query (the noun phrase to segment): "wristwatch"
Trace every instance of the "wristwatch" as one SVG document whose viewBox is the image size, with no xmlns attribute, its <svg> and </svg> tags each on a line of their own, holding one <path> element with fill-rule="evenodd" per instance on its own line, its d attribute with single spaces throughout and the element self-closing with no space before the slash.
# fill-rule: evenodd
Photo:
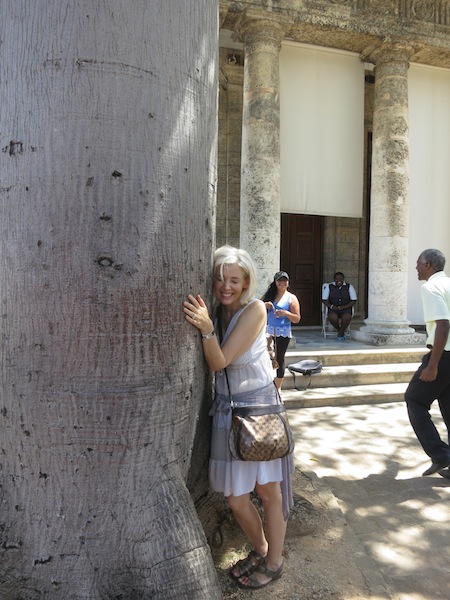
<svg viewBox="0 0 450 600">
<path fill-rule="evenodd" d="M 215 332 L 213 329 L 213 331 L 206 333 L 205 334 L 201 333 L 201 338 L 204 339 L 209 339 L 215 336 Z"/>
</svg>

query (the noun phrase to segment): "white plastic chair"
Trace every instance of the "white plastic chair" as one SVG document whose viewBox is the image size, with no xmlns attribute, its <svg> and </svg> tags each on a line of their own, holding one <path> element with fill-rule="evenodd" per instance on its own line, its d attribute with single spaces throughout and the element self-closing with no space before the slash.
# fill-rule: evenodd
<svg viewBox="0 0 450 600">
<path fill-rule="evenodd" d="M 332 336 L 336 336 L 337 334 L 336 330 L 329 324 L 328 317 L 328 308 L 322 301 L 324 291 L 329 285 L 329 283 L 323 283 L 322 286 L 321 302 L 322 302 L 321 311 L 322 321 L 322 333 L 323 337 Z M 351 339 L 351 321 L 345 332 Z M 352 319 L 354 314 L 354 307 L 352 307 Z"/>
</svg>

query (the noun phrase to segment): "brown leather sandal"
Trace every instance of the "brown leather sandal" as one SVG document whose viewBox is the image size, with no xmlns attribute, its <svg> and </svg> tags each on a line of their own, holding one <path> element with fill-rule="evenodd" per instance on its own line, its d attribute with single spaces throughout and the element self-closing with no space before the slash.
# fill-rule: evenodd
<svg viewBox="0 0 450 600">
<path fill-rule="evenodd" d="M 253 571 L 252 570 L 259 566 L 265 558 L 257 553 L 255 550 L 251 550 L 246 558 L 240 560 L 236 562 L 230 570 L 230 574 L 233 579 L 237 580 L 241 577 L 245 576 Z M 233 571 L 237 566 L 239 570 L 239 575 L 234 575 Z"/>
<path fill-rule="evenodd" d="M 278 579 L 281 577 L 283 570 L 283 562 L 279 568 L 274 571 L 268 568 L 266 564 L 264 558 L 261 563 L 245 576 L 249 581 L 246 583 L 239 580 L 241 579 L 237 579 L 237 583 L 240 588 L 252 590 L 261 588 Z M 256 576 L 257 572 L 264 574 L 270 578 L 267 582 L 261 583 Z"/>
</svg>

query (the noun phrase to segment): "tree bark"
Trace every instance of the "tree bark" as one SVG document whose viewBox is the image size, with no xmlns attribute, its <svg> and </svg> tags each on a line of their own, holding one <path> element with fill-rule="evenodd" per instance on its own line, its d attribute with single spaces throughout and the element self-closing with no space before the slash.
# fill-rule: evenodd
<svg viewBox="0 0 450 600">
<path fill-rule="evenodd" d="M 180 304 L 190 290 L 206 294 L 210 286 L 215 191 L 217 3 L 210 0 L 98 0 L 12 0 L 2 3 L 0 80 L 2 92 L 0 173 L 2 389 L 0 404 L 0 593 L 2 600 L 16 599 L 203 599 L 220 598 L 218 582 L 205 536 L 186 485 L 198 415 L 209 390 L 199 339 L 184 321 Z"/>
</svg>

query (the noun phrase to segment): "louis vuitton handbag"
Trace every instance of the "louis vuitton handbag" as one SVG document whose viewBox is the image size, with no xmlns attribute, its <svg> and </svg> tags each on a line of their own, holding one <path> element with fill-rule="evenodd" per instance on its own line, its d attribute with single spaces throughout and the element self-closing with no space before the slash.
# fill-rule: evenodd
<svg viewBox="0 0 450 600">
<path fill-rule="evenodd" d="M 228 377 L 225 370 L 232 411 L 232 420 L 229 438 L 229 447 L 231 454 L 236 460 L 249 461 L 267 461 L 282 458 L 293 452 L 295 443 L 285 408 L 277 389 L 279 403 L 274 405 L 262 405 L 239 407 L 234 405 L 229 388 Z"/>
</svg>

